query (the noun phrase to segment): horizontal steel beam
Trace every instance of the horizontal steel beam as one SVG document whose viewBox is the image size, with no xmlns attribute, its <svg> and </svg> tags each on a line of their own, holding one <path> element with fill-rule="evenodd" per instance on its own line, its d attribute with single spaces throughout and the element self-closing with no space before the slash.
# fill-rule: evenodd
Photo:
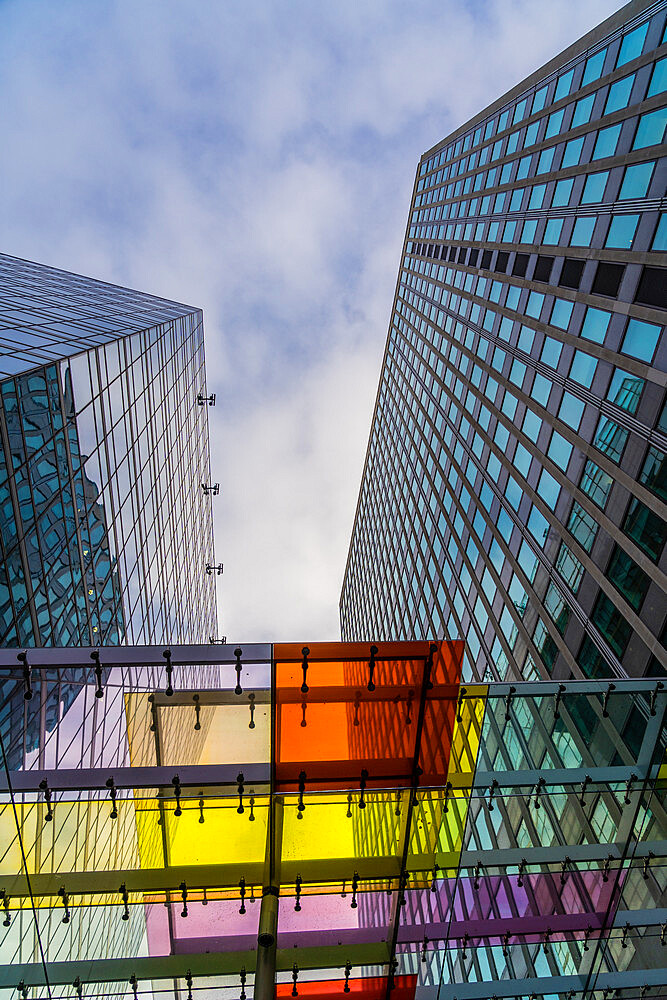
<svg viewBox="0 0 667 1000">
<path fill-rule="evenodd" d="M 30 792 L 43 794 L 39 786 L 41 781 L 45 780 L 50 791 L 102 791 L 108 795 L 107 779 L 112 778 L 116 788 L 122 790 L 162 788 L 174 789 L 172 778 L 178 776 L 181 787 L 198 788 L 213 786 L 237 786 L 237 777 L 242 771 L 245 784 L 267 784 L 270 780 L 270 765 L 258 763 L 242 764 L 223 764 L 117 767 L 89 769 L 82 768 L 18 771 L 10 772 L 11 787 L 15 793 Z M 8 792 L 7 773 L 0 770 L 0 791 Z M 225 788 L 229 795 L 235 789 Z"/>
<path fill-rule="evenodd" d="M 499 770 L 490 771 L 476 770 L 472 790 L 489 789 L 494 781 L 499 788 L 520 787 L 534 789 L 539 782 L 544 782 L 544 787 L 559 785 L 573 786 L 582 784 L 587 777 L 591 780 L 587 784 L 588 792 L 596 790 L 591 786 L 602 784 L 627 783 L 634 774 L 633 785 L 635 789 L 648 777 L 653 780 L 657 779 L 659 768 L 658 763 L 649 767 L 636 765 L 605 767 L 584 767 L 565 769 L 533 769 L 505 771 Z"/>
<path fill-rule="evenodd" d="M 243 965 L 250 974 L 255 972 L 256 950 L 203 953 L 136 958 L 130 957 L 94 960 L 77 960 L 48 963 L 48 975 L 51 985 L 70 985 L 77 977 L 85 984 L 128 980 L 131 974 L 136 976 L 141 990 L 141 984 L 149 980 L 184 978 L 189 969 L 193 978 L 228 975 L 237 976 Z M 295 962 L 301 970 L 343 968 L 348 960 L 357 969 L 361 966 L 386 966 L 390 960 L 388 943 L 334 945 L 323 947 L 278 949 L 276 971 L 291 971 Z M 46 985 L 43 966 L 37 963 L 22 964 L 0 966 L 0 987 L 15 987 L 21 979 L 28 988 Z"/>
</svg>

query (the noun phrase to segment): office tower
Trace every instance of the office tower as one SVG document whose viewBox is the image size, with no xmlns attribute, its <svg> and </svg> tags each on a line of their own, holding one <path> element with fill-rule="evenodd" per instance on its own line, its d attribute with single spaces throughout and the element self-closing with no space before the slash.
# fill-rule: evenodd
<svg viewBox="0 0 667 1000">
<path fill-rule="evenodd" d="M 664 900 L 667 690 L 656 679 L 460 684 L 463 642 L 384 644 L 311 643 L 171 646 L 172 673 L 161 647 L 100 647 L 105 676 L 100 686 L 87 648 L 31 649 L 26 677 L 13 650 L 0 650 L 0 678 L 14 677 L 39 711 L 44 671 L 70 670 L 79 693 L 74 706 L 44 743 L 45 760 L 0 773 L 0 997 L 140 996 L 227 998 L 331 998 L 349 993 L 372 1000 L 486 1000 L 490 997 L 663 997 L 667 975 Z M 96 705 L 108 728 L 95 724 Z M 643 725 L 626 726 L 633 712 Z"/>
<path fill-rule="evenodd" d="M 417 172 L 340 606 L 343 639 L 398 639 L 428 635 L 465 636 L 470 658 L 466 670 L 480 678 L 665 676 L 665 578 L 667 413 L 665 406 L 667 347 L 663 334 L 667 296 L 664 133 L 667 75 L 664 3 L 630 3 L 423 155 Z"/>
<path fill-rule="evenodd" d="M 195 308 L 4 255 L 0 259 L 0 646 L 21 647 L 170 642 L 203 642 L 216 633 L 214 577 L 205 567 L 214 562 L 202 314 Z M 24 712 L 23 698 L 5 688 L 1 727 L 25 731 L 20 756 L 38 748 L 40 725 L 52 730 L 61 712 L 67 712 L 76 693 L 65 672 L 51 682 L 43 718 Z"/>
</svg>

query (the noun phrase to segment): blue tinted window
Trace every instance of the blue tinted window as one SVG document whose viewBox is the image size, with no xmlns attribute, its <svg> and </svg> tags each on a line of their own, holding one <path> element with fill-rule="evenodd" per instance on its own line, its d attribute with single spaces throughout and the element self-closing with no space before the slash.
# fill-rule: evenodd
<svg viewBox="0 0 667 1000">
<path fill-rule="evenodd" d="M 523 540 L 517 556 L 517 562 L 530 582 L 532 583 L 538 563 L 538 560 L 529 544 Z"/>
<path fill-rule="evenodd" d="M 579 483 L 580 489 L 588 495 L 598 507 L 604 510 L 607 501 L 613 485 L 613 480 L 611 476 L 600 468 L 597 464 L 591 461 L 587 461 Z"/>
<path fill-rule="evenodd" d="M 592 156 L 592 160 L 613 156 L 615 152 L 622 125 L 618 124 L 601 130 L 598 133 Z"/>
<path fill-rule="evenodd" d="M 544 300 L 545 295 L 531 290 L 526 306 L 526 314 L 538 319 L 540 314 Z"/>
<path fill-rule="evenodd" d="M 518 180 L 527 177 L 529 169 L 531 157 L 532 156 L 528 155 L 519 160 L 516 179 Z"/>
<path fill-rule="evenodd" d="M 552 460 L 557 465 L 565 472 L 568 466 L 569 460 L 573 450 L 573 446 L 557 432 L 553 431 L 547 454 Z"/>
<path fill-rule="evenodd" d="M 667 109 L 663 108 L 656 111 L 641 116 L 633 145 L 633 149 L 638 149 L 660 144 L 663 142 L 667 120 Z"/>
<path fill-rule="evenodd" d="M 648 21 L 643 24 L 626 35 L 623 39 L 620 47 L 616 65 L 618 67 L 623 65 L 635 58 L 641 55 L 649 25 Z"/>
<path fill-rule="evenodd" d="M 537 441 L 542 424 L 542 420 L 532 410 L 527 409 L 525 413 L 522 427 L 523 433 L 534 442 L 538 442 Z"/>
<path fill-rule="evenodd" d="M 559 243 L 564 220 L 561 218 L 552 218 L 547 221 L 543 240 L 544 244 L 555 245 Z"/>
<path fill-rule="evenodd" d="M 514 458 L 512 459 L 512 463 L 516 469 L 520 472 L 523 477 L 527 478 L 532 458 L 531 454 L 524 446 L 517 442 Z"/>
<path fill-rule="evenodd" d="M 585 352 L 577 350 L 575 353 L 570 370 L 570 378 L 582 385 L 588 388 L 591 386 L 597 366 L 597 360 L 593 357 Z"/>
<path fill-rule="evenodd" d="M 613 216 L 606 239 L 605 246 L 612 248 L 620 248 L 629 249 L 632 244 L 639 220 L 639 214 L 631 214 L 627 215 Z"/>
<path fill-rule="evenodd" d="M 545 135 L 545 139 L 558 134 L 560 132 L 564 116 L 564 108 L 551 114 L 548 119 Z"/>
<path fill-rule="evenodd" d="M 588 307 L 582 327 L 580 335 L 585 338 L 599 344 L 603 343 L 607 330 L 611 316 L 609 312 L 591 307 Z"/>
<path fill-rule="evenodd" d="M 628 76 L 611 84 L 605 105 L 603 115 L 609 114 L 626 107 L 630 104 L 630 97 L 635 78 L 635 73 Z"/>
<path fill-rule="evenodd" d="M 556 207 L 568 206 L 574 182 L 572 178 L 560 180 L 556 183 L 551 206 Z"/>
<path fill-rule="evenodd" d="M 540 547 L 543 547 L 547 538 L 549 527 L 549 523 L 536 507 L 533 504 L 527 523 L 528 529 Z"/>
<path fill-rule="evenodd" d="M 556 370 L 562 350 L 562 343 L 554 338 L 546 337 L 544 343 L 540 356 L 540 360 Z"/>
<path fill-rule="evenodd" d="M 607 51 L 606 48 L 589 58 L 586 62 L 585 70 L 583 76 L 582 83 L 582 87 L 591 82 L 598 79 L 602 75 L 602 71 Z"/>
<path fill-rule="evenodd" d="M 563 395 L 558 413 L 559 418 L 576 431 L 579 429 L 585 406 L 584 402 L 566 391 Z"/>
<path fill-rule="evenodd" d="M 591 114 L 595 98 L 595 94 L 591 94 L 576 102 L 574 113 L 570 127 L 574 128 L 589 121 Z"/>
<path fill-rule="evenodd" d="M 527 101 L 527 98 L 519 102 L 516 106 L 514 110 L 514 114 L 512 120 L 513 124 L 520 121 L 525 117 Z"/>
<path fill-rule="evenodd" d="M 570 246 L 581 246 L 585 247 L 590 246 L 596 221 L 596 216 L 590 217 L 580 217 L 576 219 L 570 240 Z"/>
<path fill-rule="evenodd" d="M 517 359 L 514 359 L 509 376 L 511 382 L 512 382 L 520 388 L 522 386 L 524 377 L 527 369 L 525 364 L 524 364 Z"/>
<path fill-rule="evenodd" d="M 543 109 L 545 105 L 548 88 L 548 84 L 536 92 L 533 99 L 531 114 L 535 113 Z"/>
<path fill-rule="evenodd" d="M 645 362 L 651 362 L 661 331 L 661 326 L 647 323 L 634 318 L 629 321 L 621 348 L 621 352 Z"/>
<path fill-rule="evenodd" d="M 506 498 L 515 511 L 518 511 L 523 495 L 523 493 L 519 485 L 514 478 L 510 474 L 504 492 Z"/>
<path fill-rule="evenodd" d="M 525 325 L 521 327 L 518 340 L 518 348 L 527 353 L 531 351 L 535 336 L 535 331 Z"/>
<path fill-rule="evenodd" d="M 649 188 L 655 161 L 648 161 L 648 162 L 631 165 L 626 168 L 624 177 L 619 194 L 619 199 L 641 198 L 646 196 Z"/>
<path fill-rule="evenodd" d="M 569 94 L 574 74 L 574 70 L 573 69 L 561 76 L 558 80 L 554 97 L 553 104 L 561 98 Z"/>
<path fill-rule="evenodd" d="M 539 185 L 535 185 L 531 190 L 528 208 L 531 209 L 541 208 L 543 203 L 546 186 L 544 183 Z"/>
<path fill-rule="evenodd" d="M 520 210 L 524 192 L 525 188 L 518 188 L 513 191 L 508 211 L 518 211 Z"/>
<path fill-rule="evenodd" d="M 524 139 L 523 146 L 524 149 L 529 147 L 535 143 L 537 139 L 540 124 L 543 119 L 540 119 L 527 127 Z"/>
<path fill-rule="evenodd" d="M 527 220 L 523 225 L 521 233 L 521 242 L 527 244 L 534 244 L 537 227 L 537 220 Z"/>
<path fill-rule="evenodd" d="M 550 323 L 566 331 L 572 314 L 574 303 L 567 300 L 555 299 Z"/>
<path fill-rule="evenodd" d="M 514 220 L 510 222 L 506 222 L 503 232 L 502 238 L 502 242 L 513 242 L 514 240 L 517 224 Z"/>
<path fill-rule="evenodd" d="M 553 511 L 555 509 L 557 501 L 561 488 L 559 484 L 546 470 L 542 470 L 537 487 L 537 493 Z"/>
<path fill-rule="evenodd" d="M 663 92 L 667 89 L 667 57 L 657 61 L 654 67 L 649 88 L 647 94 L 647 98 Z"/>
<path fill-rule="evenodd" d="M 620 427 L 615 421 L 605 417 L 601 417 L 598 425 L 593 443 L 599 450 L 613 461 L 618 463 L 622 455 L 624 447 L 628 437 L 628 431 L 624 428 Z"/>
<path fill-rule="evenodd" d="M 581 198 L 581 203 L 589 203 L 602 201 L 606 185 L 609 175 L 609 171 L 602 171 L 587 176 Z"/>
<path fill-rule="evenodd" d="M 509 286 L 506 299 L 506 304 L 507 308 L 515 309 L 517 308 L 522 289 L 518 286 Z"/>
<path fill-rule="evenodd" d="M 579 163 L 584 142 L 584 136 L 580 136 L 579 138 L 573 139 L 566 144 L 563 156 L 562 165 L 563 168 L 570 166 L 576 165 Z"/>
<path fill-rule="evenodd" d="M 548 400 L 551 388 L 553 384 L 550 380 L 536 372 L 534 379 L 533 385 L 530 396 L 544 407 L 546 407 Z"/>
<path fill-rule="evenodd" d="M 667 213 L 661 213 L 652 244 L 652 250 L 666 252 L 667 250 Z"/>
<path fill-rule="evenodd" d="M 548 172 L 551 168 L 554 156 L 555 150 L 554 148 L 542 150 L 539 156 L 536 170 L 536 174 Z"/>
</svg>

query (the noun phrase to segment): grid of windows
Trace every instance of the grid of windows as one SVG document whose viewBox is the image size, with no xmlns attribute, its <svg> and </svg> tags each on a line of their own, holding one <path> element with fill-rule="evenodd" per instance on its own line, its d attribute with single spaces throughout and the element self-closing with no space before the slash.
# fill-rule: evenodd
<svg viewBox="0 0 667 1000">
<path fill-rule="evenodd" d="M 604 665 L 599 674 L 644 674 L 651 654 L 666 669 L 667 655 L 659 640 L 666 612 L 662 537 L 665 526 L 665 428 L 658 423 L 664 400 L 667 348 L 663 342 L 665 270 L 655 251 L 661 247 L 666 168 L 661 152 L 664 124 L 665 3 L 591 46 L 581 43 L 581 54 L 526 86 L 425 155 L 419 167 L 341 600 L 343 638 L 399 638 L 432 634 L 466 637 L 474 673 L 502 678 L 536 670 L 557 677 L 588 675 L 579 647 L 589 642 Z"/>
</svg>

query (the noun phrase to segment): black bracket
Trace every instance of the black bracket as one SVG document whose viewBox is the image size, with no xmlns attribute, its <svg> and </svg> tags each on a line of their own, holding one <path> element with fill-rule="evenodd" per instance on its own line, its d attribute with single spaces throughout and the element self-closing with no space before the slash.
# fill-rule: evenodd
<svg viewBox="0 0 667 1000">
<path fill-rule="evenodd" d="M 31 669 L 27 661 L 27 653 L 24 651 L 17 653 L 17 658 L 20 663 L 22 663 L 25 686 L 24 699 L 27 701 L 31 700 L 33 696 L 33 691 L 31 683 Z"/>
<path fill-rule="evenodd" d="M 378 653 L 378 647 L 372 644 L 370 648 L 369 673 L 369 680 L 366 688 L 371 692 L 375 690 L 374 674 L 376 663 L 376 657 Z"/>
<path fill-rule="evenodd" d="M 193 700 L 195 704 L 195 712 L 196 720 L 194 726 L 195 731 L 201 731 L 200 714 L 199 694 L 193 694 Z"/>
<path fill-rule="evenodd" d="M 183 903 L 183 908 L 180 915 L 184 918 L 188 918 L 187 897 L 188 892 L 186 882 L 182 881 L 179 886 L 181 892 L 181 896 Z"/>
<path fill-rule="evenodd" d="M 47 780 L 43 779 L 39 784 L 39 788 L 44 792 L 45 800 L 47 807 L 47 811 L 45 817 L 45 822 L 51 822 L 53 818 L 52 805 L 51 807 L 52 793 L 48 786 Z"/>
<path fill-rule="evenodd" d="M 106 785 L 109 789 L 112 806 L 112 810 L 110 814 L 110 818 L 115 819 L 119 816 L 118 815 L 116 804 L 117 796 L 117 791 L 112 775 L 106 781 Z"/>
<path fill-rule="evenodd" d="M 124 907 L 124 911 L 121 917 L 122 921 L 128 921 L 130 916 L 128 904 L 129 900 L 129 895 L 125 883 L 122 883 L 119 889 Z"/>
<path fill-rule="evenodd" d="M 174 791 L 176 802 L 176 807 L 174 811 L 174 816 L 179 817 L 182 815 L 182 810 L 180 804 L 180 798 L 182 793 L 179 776 L 175 775 L 172 779 L 172 783 L 174 787 Z"/>
<path fill-rule="evenodd" d="M 171 660 L 171 649 L 166 649 L 162 654 L 166 661 L 166 670 L 167 686 L 165 692 L 166 696 L 170 697 L 173 696 L 174 691 L 172 685 L 172 678 L 173 668 Z"/>
<path fill-rule="evenodd" d="M 237 790 L 239 798 L 239 804 L 237 808 L 237 814 L 243 814 L 245 810 L 243 804 L 244 782 L 244 772 L 239 772 L 237 776 Z"/>
<path fill-rule="evenodd" d="M 93 650 L 90 655 L 90 657 L 95 663 L 94 669 L 97 685 L 95 693 L 95 697 L 99 699 L 103 697 L 104 693 L 102 685 L 102 669 L 100 661 L 100 655 L 98 650 Z"/>
<path fill-rule="evenodd" d="M 299 772 L 298 785 L 298 789 L 299 795 L 297 807 L 297 819 L 302 819 L 302 814 L 305 810 L 305 805 L 303 799 L 305 791 L 306 774 L 305 769 Z"/>
<path fill-rule="evenodd" d="M 235 692 L 237 696 L 242 694 L 243 692 L 241 685 L 241 680 L 242 664 L 241 659 L 242 655 L 242 651 L 241 647 L 236 647 L 234 651 L 234 655 L 236 659 L 235 669 L 237 677 Z"/>
</svg>

